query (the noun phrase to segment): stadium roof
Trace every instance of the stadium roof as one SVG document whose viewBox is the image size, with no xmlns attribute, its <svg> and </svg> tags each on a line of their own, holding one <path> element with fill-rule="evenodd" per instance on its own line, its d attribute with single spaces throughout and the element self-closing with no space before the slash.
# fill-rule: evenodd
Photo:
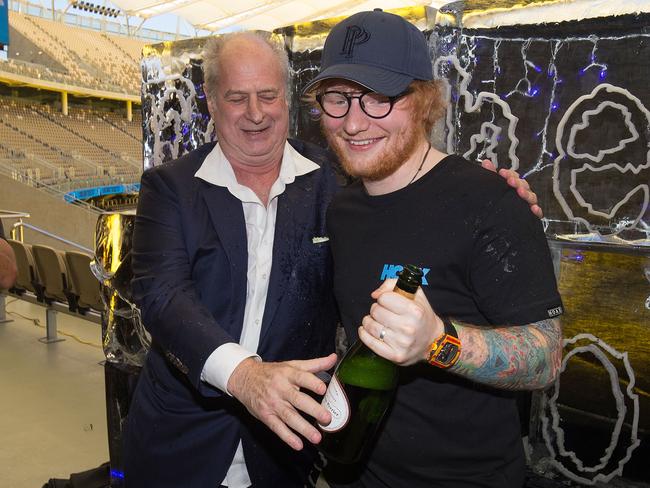
<svg viewBox="0 0 650 488">
<path fill-rule="evenodd" d="M 350 15 L 356 12 L 379 7 L 386 10 L 407 7 L 427 5 L 436 8 L 450 2 L 446 0 L 269 0 L 111 0 L 112 3 L 118 6 L 127 14 L 145 19 L 164 14 L 174 14 L 186 20 L 197 29 L 203 29 L 218 32 L 224 32 L 232 30 L 272 30 L 279 27 L 326 18 Z"/>
</svg>

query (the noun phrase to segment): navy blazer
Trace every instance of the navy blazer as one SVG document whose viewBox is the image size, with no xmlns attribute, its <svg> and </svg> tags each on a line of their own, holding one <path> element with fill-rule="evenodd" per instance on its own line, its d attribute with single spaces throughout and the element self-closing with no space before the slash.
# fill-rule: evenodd
<svg viewBox="0 0 650 488">
<path fill-rule="evenodd" d="M 256 488 L 303 486 L 316 451 L 309 446 L 300 452 L 293 451 L 234 399 L 199 379 L 207 357 L 220 345 L 240 340 L 247 289 L 247 240 L 242 203 L 225 189 L 193 176 L 215 144 L 207 144 L 173 162 L 150 169 L 143 174 L 134 231 L 132 255 L 134 298 L 141 311 L 143 322 L 153 340 L 129 410 L 124 433 L 125 482 L 129 488 L 216 487 L 223 480 L 241 437 L 249 475 Z M 327 152 L 299 141 L 289 141 L 302 154 L 320 165 L 320 169 L 296 178 L 279 197 L 273 251 L 273 261 L 258 351 L 265 362 L 320 357 L 333 352 L 337 315 L 333 296 L 331 256 L 328 242 L 314 242 L 313 238 L 326 236 L 325 214 L 337 186 Z"/>
</svg>

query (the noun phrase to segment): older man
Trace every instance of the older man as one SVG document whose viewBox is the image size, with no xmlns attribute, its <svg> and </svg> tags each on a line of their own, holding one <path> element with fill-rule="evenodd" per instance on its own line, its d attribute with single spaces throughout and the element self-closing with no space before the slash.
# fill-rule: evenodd
<svg viewBox="0 0 650 488">
<path fill-rule="evenodd" d="M 313 449 L 303 449 L 303 437 L 316 444 L 321 435 L 298 411 L 328 422 L 329 414 L 304 391 L 323 394 L 326 386 L 313 373 L 331 368 L 335 363 L 334 344 L 336 313 L 332 294 L 330 253 L 325 230 L 325 210 L 337 186 L 330 165 L 323 150 L 295 141 L 287 142 L 288 120 L 287 92 L 287 59 L 283 49 L 263 38 L 246 33 L 212 40 L 205 50 L 205 87 L 219 143 L 206 145 L 174 162 L 148 171 L 143 176 L 133 242 L 133 290 L 153 342 L 129 411 L 125 435 L 125 480 L 128 487 L 193 487 L 302 486 L 314 457 Z"/>
<path fill-rule="evenodd" d="M 219 144 L 208 144 L 174 162 L 152 169 L 143 175 L 133 243 L 133 291 L 153 341 L 129 412 L 125 433 L 125 482 L 128 487 L 270 487 L 303 487 L 321 434 L 305 416 L 327 424 L 331 415 L 307 393 L 322 395 L 326 386 L 314 373 L 333 368 L 336 310 L 333 300 L 331 258 L 325 225 L 325 211 L 337 187 L 325 151 L 297 141 L 288 141 L 287 58 L 283 48 L 256 34 L 237 34 L 211 40 L 204 54 L 205 87 L 210 112 L 215 124 Z M 522 191 L 534 204 L 534 195 L 523 186 Z"/>
<path fill-rule="evenodd" d="M 441 92 L 433 77 L 424 35 L 402 18 L 379 10 L 355 14 L 336 26 L 327 37 L 322 57 L 322 71 L 306 89 L 312 92 L 322 112 L 322 129 L 347 172 L 361 179 L 335 196 L 328 213 L 328 230 L 333 253 L 336 297 L 347 334 L 359 338 L 377 354 L 403 366 L 394 404 L 365 466 L 332 474 L 333 481 L 347 487 L 462 488 L 468 487 L 519 488 L 523 485 L 524 458 L 516 404 L 512 390 L 544 388 L 554 380 L 560 367 L 562 336 L 558 316 L 563 309 L 556 287 L 552 264 L 541 224 L 501 179 L 462 158 L 444 154 L 432 148 L 427 135 L 441 111 Z M 426 274 L 413 302 L 392 291 L 395 279 L 384 280 L 388 271 L 403 263 L 417 263 Z"/>
</svg>

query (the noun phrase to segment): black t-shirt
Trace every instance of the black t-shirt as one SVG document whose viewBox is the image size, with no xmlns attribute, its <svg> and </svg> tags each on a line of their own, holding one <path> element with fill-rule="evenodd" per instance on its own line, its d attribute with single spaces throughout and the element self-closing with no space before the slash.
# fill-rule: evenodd
<svg viewBox="0 0 650 488">
<path fill-rule="evenodd" d="M 394 277 L 402 264 L 412 263 L 422 267 L 424 272 L 423 289 L 437 314 L 475 325 L 522 325 L 553 317 L 561 305 L 547 243 L 540 222 L 530 211 L 527 204 L 499 177 L 457 156 L 448 156 L 421 178 L 401 190 L 385 195 L 369 196 L 360 182 L 354 183 L 335 197 L 328 214 L 328 226 L 335 267 L 335 292 L 346 332 L 352 341 L 357 337 L 356 329 L 369 311 L 372 300 L 370 293 L 389 277 Z M 369 486 L 413 487 L 466 486 L 453 480 L 482 479 L 480 486 L 508 487 L 506 464 L 523 470 L 523 452 L 516 404 L 513 393 L 476 384 L 423 363 L 402 369 L 400 383 L 392 410 L 388 415 L 363 477 Z"/>
</svg>

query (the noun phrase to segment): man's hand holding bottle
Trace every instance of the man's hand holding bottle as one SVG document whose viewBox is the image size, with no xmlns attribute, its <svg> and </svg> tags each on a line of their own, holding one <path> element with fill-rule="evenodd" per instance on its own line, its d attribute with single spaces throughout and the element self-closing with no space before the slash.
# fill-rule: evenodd
<svg viewBox="0 0 650 488">
<path fill-rule="evenodd" d="M 444 332 L 443 322 L 433 310 L 421 288 L 418 289 L 413 300 L 407 298 L 393 291 L 397 279 L 387 279 L 379 288 L 374 291 L 371 296 L 377 301 L 371 306 L 370 313 L 363 318 L 362 325 L 359 329 L 359 338 L 372 350 L 380 356 L 402 366 L 412 365 L 420 361 L 426 361 L 432 342 Z"/>
</svg>

